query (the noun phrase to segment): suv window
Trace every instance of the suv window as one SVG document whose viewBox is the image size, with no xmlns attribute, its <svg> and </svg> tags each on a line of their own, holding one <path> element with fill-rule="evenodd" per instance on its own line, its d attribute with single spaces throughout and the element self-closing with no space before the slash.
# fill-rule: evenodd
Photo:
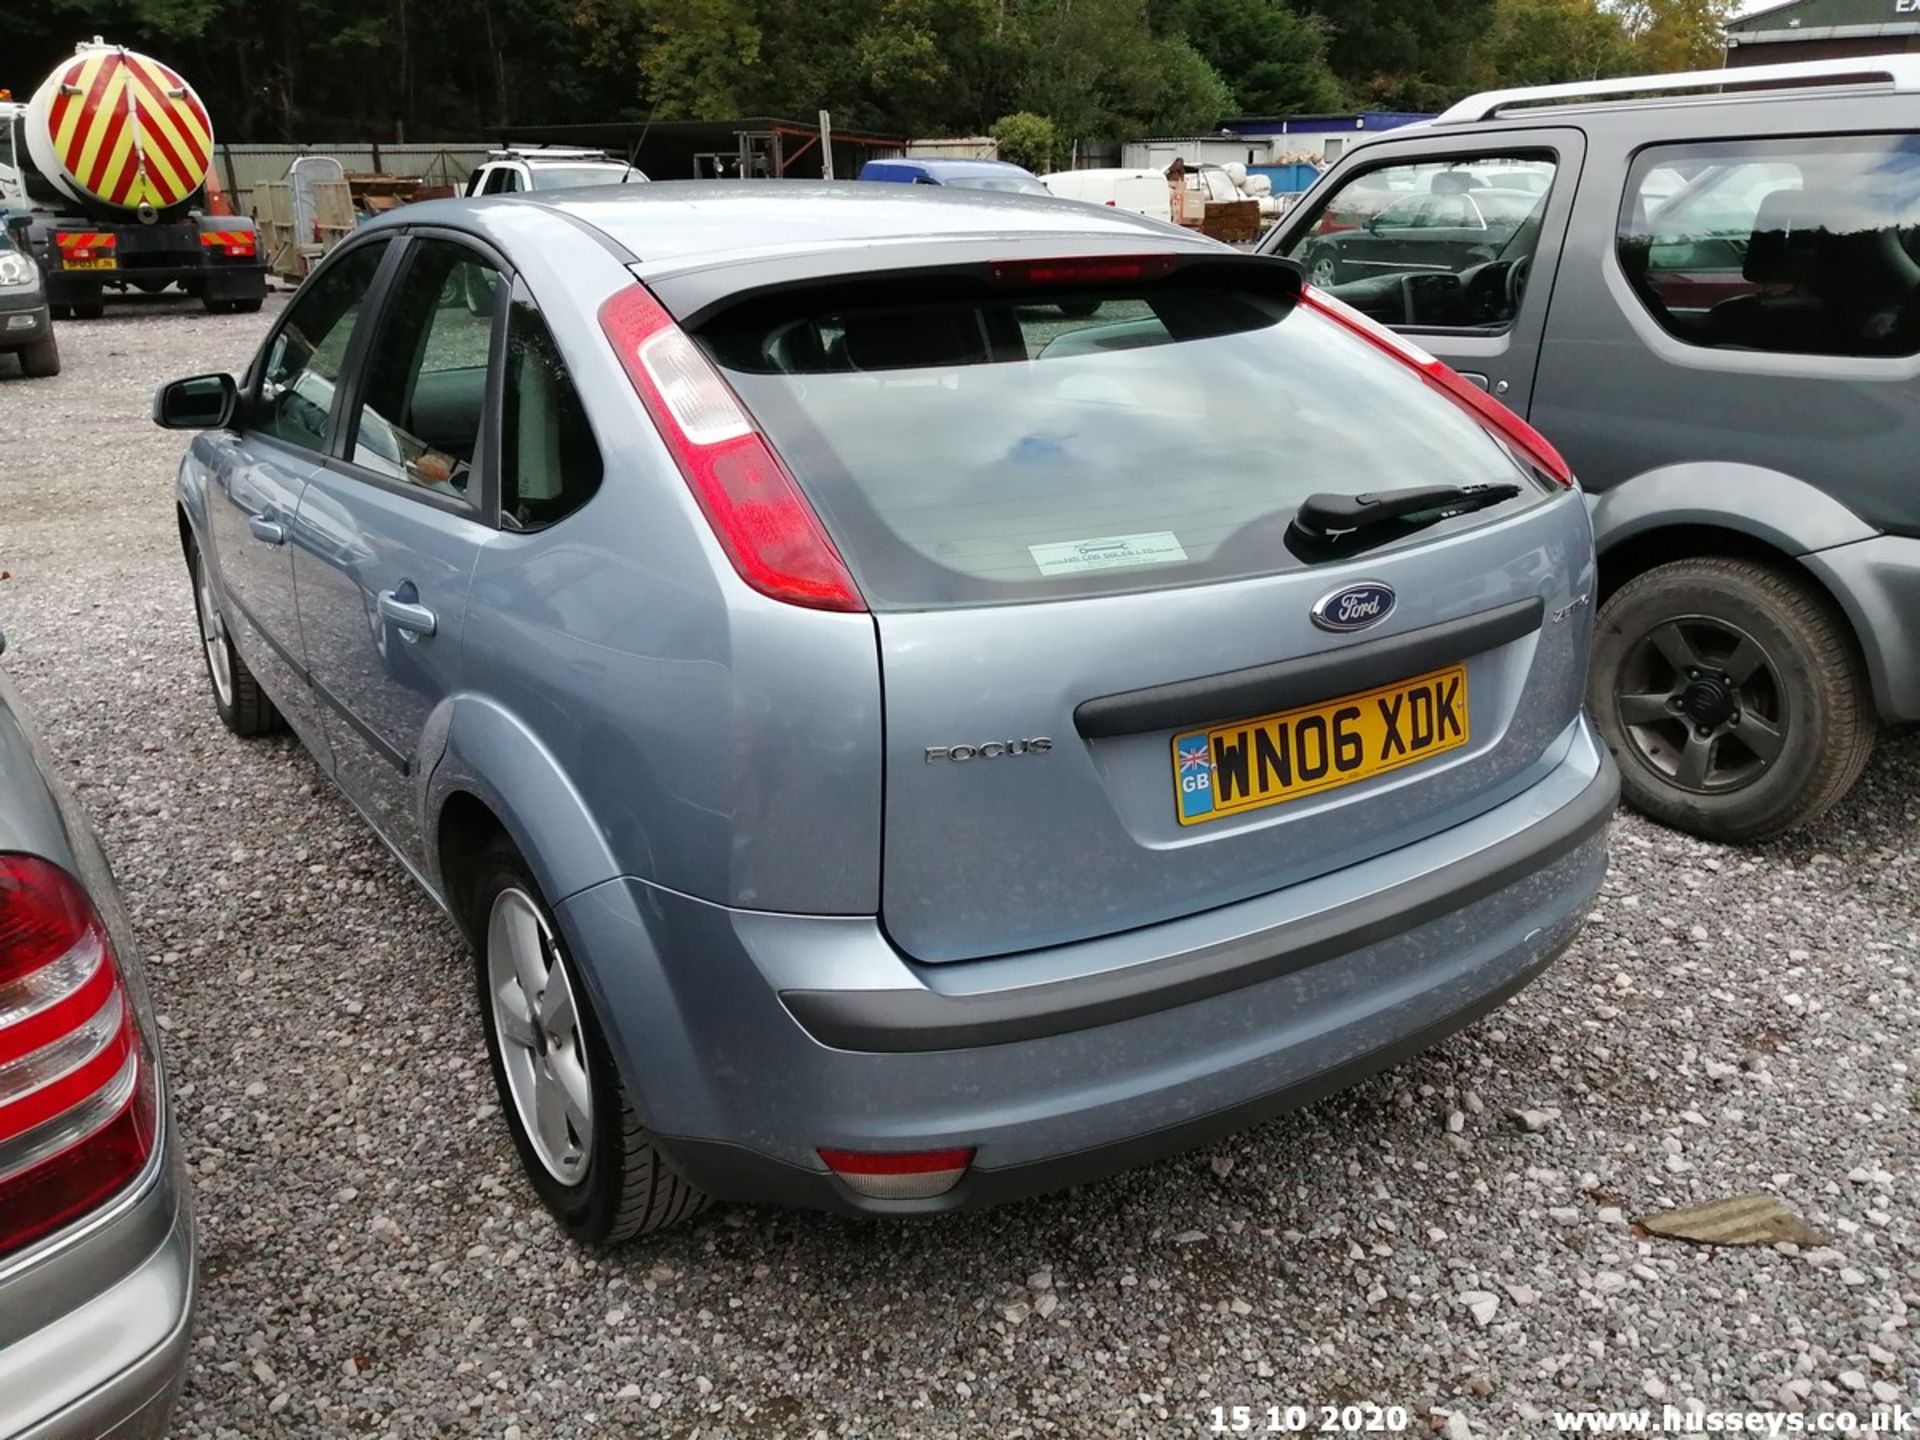
<svg viewBox="0 0 1920 1440">
<path fill-rule="evenodd" d="M 603 470 L 601 454 L 588 424 L 585 411 L 551 335 L 537 310 L 523 294 L 515 296 L 509 316 L 502 433 L 501 522 L 509 528 L 532 529 L 547 526 L 579 509 L 598 490 Z"/>
<path fill-rule="evenodd" d="M 1314 217 L 1287 255 L 1305 266 L 1313 283 L 1396 325 L 1504 329 L 1515 317 L 1538 241 L 1557 166 L 1549 153 L 1515 155 L 1462 155 L 1440 160 L 1382 166 L 1357 172 L 1321 201 Z"/>
<path fill-rule="evenodd" d="M 1904 135 L 1700 143 L 1653 147 L 1640 155 L 1629 178 L 1618 238 L 1621 264 L 1645 307 L 1668 332 L 1695 345 L 1791 353 L 1905 356 L 1920 349 L 1920 137 Z"/>
<path fill-rule="evenodd" d="M 329 424 L 336 405 L 338 383 L 349 342 L 388 243 L 383 240 L 359 246 L 327 265 L 295 299 L 282 326 L 271 341 L 261 372 L 252 430 L 319 453 L 325 450 Z"/>
<path fill-rule="evenodd" d="M 519 176 L 512 166 L 502 165 L 494 168 L 489 175 L 481 193 L 487 194 L 510 193 L 519 189 Z"/>
<path fill-rule="evenodd" d="M 416 240 L 397 281 L 369 367 L 362 402 L 356 415 L 351 454 L 355 464 L 384 478 L 465 500 L 479 437 L 497 298 L 507 290 L 500 272 L 467 247 L 443 239 Z"/>
</svg>

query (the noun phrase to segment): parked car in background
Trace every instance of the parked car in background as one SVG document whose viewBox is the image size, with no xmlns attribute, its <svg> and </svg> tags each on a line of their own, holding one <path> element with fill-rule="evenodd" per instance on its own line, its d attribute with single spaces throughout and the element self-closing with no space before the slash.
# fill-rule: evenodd
<svg viewBox="0 0 1920 1440">
<path fill-rule="evenodd" d="M 1058 197 L 1116 209 L 1171 223 L 1173 218 L 1171 186 L 1165 174 L 1151 168 L 1102 168 L 1054 172 L 1040 177 L 1048 192 Z"/>
<path fill-rule="evenodd" d="M 429 202 L 360 229 L 308 278 L 240 381 L 212 374 L 163 387 L 155 418 L 198 433 L 178 471 L 177 500 L 216 712 L 242 736 L 289 724 L 474 944 L 476 991 L 506 1120 L 533 1187 L 572 1236 L 614 1241 L 686 1219 L 712 1196 L 898 1215 L 986 1203 L 1079 1181 L 1309 1100 L 1432 1043 L 1511 996 L 1569 944 L 1601 881 L 1618 779 L 1582 708 L 1594 579 L 1588 513 L 1555 451 L 1513 414 L 1345 307 L 1303 293 L 1299 270 L 1123 213 L 934 187 L 672 184 L 508 203 Z M 471 314 L 466 273 L 483 274 L 508 313 Z"/>
<path fill-rule="evenodd" d="M 159 1032 L 114 878 L 83 813 L 60 781 L 11 684 L 0 674 L 0 1436 L 30 1440 L 163 1440 L 188 1353 L 195 1286 L 195 1242 L 188 1195 L 162 1074 Z"/>
<path fill-rule="evenodd" d="M 60 359 L 43 276 L 29 249 L 19 238 L 31 220 L 27 216 L 9 217 L 0 210 L 0 351 L 12 351 L 18 358 L 24 374 L 30 377 L 49 377 L 59 374 Z"/>
<path fill-rule="evenodd" d="M 1352 149 L 1262 246 L 1312 266 L 1342 299 L 1456 367 L 1538 425 L 1567 455 L 1587 490 L 1600 552 L 1601 606 L 1589 705 L 1621 764 L 1626 797 L 1651 816 L 1704 837 L 1739 842 L 1779 834 L 1819 815 L 1846 794 L 1868 760 L 1880 721 L 1920 721 L 1920 495 L 1911 464 L 1920 430 L 1920 56 L 1884 56 L 1742 69 L 1736 93 L 1684 94 L 1725 80 L 1719 71 L 1493 92 L 1467 99 L 1434 121 Z M 1323 268 L 1325 218 L 1349 208 L 1349 197 L 1448 172 L 1490 179 L 1523 161 L 1548 182 L 1539 207 L 1496 251 L 1460 247 L 1453 231 L 1407 229 L 1373 272 Z"/>
<path fill-rule="evenodd" d="M 535 191 L 542 192 L 603 185 L 645 182 L 649 178 L 637 168 L 600 150 L 530 146 L 492 151 L 485 162 L 469 174 L 466 196 Z"/>
<path fill-rule="evenodd" d="M 932 159 L 898 158 L 869 160 L 863 165 L 857 178 L 862 181 L 915 184 L 992 191 L 1004 193 L 1045 195 L 1049 191 L 1033 173 L 1016 164 L 991 159 Z"/>
<path fill-rule="evenodd" d="M 1483 190 L 1417 193 L 1396 198 L 1355 227 L 1326 230 L 1299 257 L 1313 283 L 1323 288 L 1378 275 L 1399 276 L 1435 270 L 1456 274 L 1471 265 L 1493 261 L 1517 231 L 1543 206 L 1544 196 L 1524 190 Z"/>
</svg>

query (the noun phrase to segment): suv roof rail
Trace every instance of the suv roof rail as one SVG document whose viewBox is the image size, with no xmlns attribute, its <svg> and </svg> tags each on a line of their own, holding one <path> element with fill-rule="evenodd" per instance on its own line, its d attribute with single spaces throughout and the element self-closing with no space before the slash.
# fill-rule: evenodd
<svg viewBox="0 0 1920 1440">
<path fill-rule="evenodd" d="M 1813 83 L 1877 85 L 1901 93 L 1920 91 L 1920 54 L 1891 54 L 1854 58 L 1821 60 L 1597 80 L 1487 91 L 1470 96 L 1445 110 L 1433 123 L 1439 125 L 1488 121 L 1512 106 L 1536 102 L 1632 97 L 1716 86 L 1742 91 Z"/>
<path fill-rule="evenodd" d="M 490 157 L 507 158 L 537 158 L 610 159 L 606 151 L 598 148 L 557 146 L 542 144 L 509 144 L 490 151 Z"/>
</svg>

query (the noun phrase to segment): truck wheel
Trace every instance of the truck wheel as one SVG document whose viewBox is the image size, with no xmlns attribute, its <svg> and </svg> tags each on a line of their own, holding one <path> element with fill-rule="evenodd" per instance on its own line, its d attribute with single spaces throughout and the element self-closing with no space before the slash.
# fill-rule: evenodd
<svg viewBox="0 0 1920 1440">
<path fill-rule="evenodd" d="M 60 358 L 56 338 L 51 332 L 20 350 L 20 361 L 25 375 L 34 378 L 46 378 L 58 375 L 60 371 Z"/>
<path fill-rule="evenodd" d="M 1818 817 L 1847 794 L 1870 757 L 1878 725 L 1864 666 L 1844 619 L 1810 582 L 1759 562 L 1717 556 L 1658 565 L 1619 588 L 1598 613 L 1588 704 L 1619 765 L 1626 800 L 1655 820 L 1708 839 L 1738 844 L 1776 836 Z"/>
<path fill-rule="evenodd" d="M 50 318 L 56 321 L 73 319 L 72 306 L 65 304 L 49 304 Z"/>
<path fill-rule="evenodd" d="M 71 307 L 72 318 L 83 320 L 96 320 L 103 317 L 105 310 L 104 300 L 96 299 L 83 302 L 74 302 Z"/>
<path fill-rule="evenodd" d="M 249 297 L 233 300 L 232 305 L 234 313 L 250 314 L 259 312 L 263 308 L 264 297 Z"/>
<path fill-rule="evenodd" d="M 572 958 L 525 863 L 508 841 L 499 838 L 483 856 L 464 912 L 474 945 L 482 1022 L 496 1085 L 514 1144 L 533 1188 L 570 1237 L 588 1244 L 610 1244 L 668 1228 L 705 1210 L 710 1198 L 686 1182 L 655 1145 L 626 1094 Z"/>
<path fill-rule="evenodd" d="M 212 314 L 224 314 L 231 313 L 235 307 L 235 302 L 229 300 L 210 297 L 203 297 L 203 306 L 206 312 Z"/>
</svg>

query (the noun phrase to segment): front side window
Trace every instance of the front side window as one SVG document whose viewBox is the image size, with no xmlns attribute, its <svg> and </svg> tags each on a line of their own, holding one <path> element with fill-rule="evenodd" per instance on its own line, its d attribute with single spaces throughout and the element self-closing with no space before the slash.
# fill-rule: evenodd
<svg viewBox="0 0 1920 1440">
<path fill-rule="evenodd" d="M 394 297 L 376 340 L 361 404 L 356 415 L 351 454 L 355 464 L 383 478 L 460 499 L 467 499 L 485 402 L 486 380 L 498 297 L 506 293 L 504 276 L 475 252 L 449 240 L 427 239 L 416 241 L 393 290 Z"/>
<path fill-rule="evenodd" d="M 1306 267 L 1311 281 L 1388 324 L 1444 328 L 1503 329 L 1515 319 L 1537 249 L 1556 168 L 1551 154 L 1534 152 L 1514 155 L 1478 155 L 1384 166 L 1356 173 L 1322 201 L 1286 255 Z"/>
<path fill-rule="evenodd" d="M 360 246 L 339 257 L 322 269 L 294 299 L 285 322 L 272 338 L 262 367 L 251 429 L 307 450 L 324 452 L 347 348 L 388 244 L 385 240 Z"/>
<path fill-rule="evenodd" d="M 602 460 L 582 404 L 548 328 L 531 301 L 516 295 L 509 313 L 502 426 L 501 515 L 503 527 L 532 530 L 549 525 L 579 509 L 598 489 L 602 475 Z"/>
<path fill-rule="evenodd" d="M 1920 351 L 1920 136 L 1896 136 L 1696 143 L 1655 147 L 1640 154 L 1629 177 L 1619 234 L 1619 260 L 1642 303 L 1663 328 L 1683 341 L 1709 347 L 1806 354 L 1907 356 Z"/>
</svg>

